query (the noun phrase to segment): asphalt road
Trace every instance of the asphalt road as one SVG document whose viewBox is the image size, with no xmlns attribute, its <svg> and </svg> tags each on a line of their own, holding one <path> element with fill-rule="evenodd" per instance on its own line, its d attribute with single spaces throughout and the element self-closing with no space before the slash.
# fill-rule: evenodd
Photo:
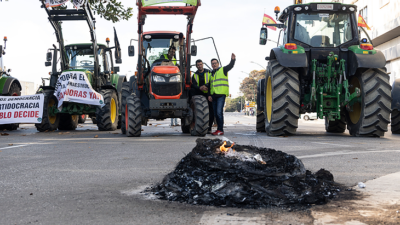
<svg viewBox="0 0 400 225">
<path fill-rule="evenodd" d="M 129 138 L 121 134 L 119 130 L 112 132 L 100 132 L 90 121 L 80 126 L 76 131 L 61 131 L 38 133 L 32 125 L 21 125 L 20 129 L 11 132 L 1 131 L 8 134 L 0 137 L 0 224 L 313 224 L 314 220 L 309 210 L 302 212 L 293 212 L 277 209 L 249 210 L 200 206 L 155 200 L 151 196 L 140 193 L 145 188 L 160 182 L 165 175 L 174 169 L 179 160 L 195 146 L 196 137 L 182 134 L 179 127 L 169 127 L 170 119 L 163 121 L 151 121 L 151 126 L 143 127 L 141 138 Z M 351 186 L 400 171 L 400 137 L 389 132 L 383 138 L 365 138 L 353 137 L 348 134 L 326 134 L 323 121 L 300 121 L 297 135 L 290 137 L 269 137 L 262 133 L 255 133 L 255 118 L 228 112 L 226 116 L 225 137 L 241 145 L 252 145 L 280 150 L 296 156 L 301 159 L 307 169 L 315 172 L 321 168 L 331 171 L 336 181 L 347 186 Z M 210 134 L 205 138 L 214 138 Z"/>
</svg>

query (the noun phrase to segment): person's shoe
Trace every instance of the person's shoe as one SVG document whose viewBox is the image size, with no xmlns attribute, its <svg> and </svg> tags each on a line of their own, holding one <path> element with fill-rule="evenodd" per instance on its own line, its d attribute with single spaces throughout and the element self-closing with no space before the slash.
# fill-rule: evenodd
<svg viewBox="0 0 400 225">
<path fill-rule="evenodd" d="M 224 135 L 224 132 L 218 130 L 214 132 L 211 134 L 215 136 Z"/>
</svg>

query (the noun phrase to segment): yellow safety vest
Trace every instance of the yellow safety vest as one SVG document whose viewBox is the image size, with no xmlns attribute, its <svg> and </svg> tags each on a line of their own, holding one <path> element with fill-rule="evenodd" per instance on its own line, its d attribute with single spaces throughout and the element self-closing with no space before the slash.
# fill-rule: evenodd
<svg viewBox="0 0 400 225">
<path fill-rule="evenodd" d="M 169 61 L 172 61 L 176 67 L 176 62 L 177 64 L 175 57 L 173 57 L 173 59 Z M 166 58 L 165 59 L 169 60 L 168 55 L 169 54 L 167 54 L 162 55 Z"/>
<path fill-rule="evenodd" d="M 223 71 L 223 67 L 222 67 L 217 71 L 215 72 L 214 76 L 211 76 L 210 83 L 210 91 L 211 95 L 216 94 L 223 94 L 227 96 L 229 96 L 229 89 L 228 74 L 225 75 Z"/>
<path fill-rule="evenodd" d="M 209 82 L 210 76 L 211 76 L 210 72 L 204 72 L 204 76 L 205 84 L 208 84 Z M 200 86 L 199 81 L 199 75 L 195 73 L 193 74 L 195 75 L 193 75 L 198 85 L 199 86 Z M 208 93 L 208 91 L 203 91 L 203 93 Z"/>
</svg>

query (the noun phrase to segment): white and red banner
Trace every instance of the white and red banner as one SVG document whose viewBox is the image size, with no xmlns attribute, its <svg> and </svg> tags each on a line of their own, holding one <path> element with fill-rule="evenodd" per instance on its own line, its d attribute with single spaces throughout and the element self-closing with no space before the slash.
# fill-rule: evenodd
<svg viewBox="0 0 400 225">
<path fill-rule="evenodd" d="M 0 124 L 25 123 L 39 123 L 42 121 L 44 98 L 44 94 L 35 94 L 37 95 L 19 96 L 0 96 Z"/>
<path fill-rule="evenodd" d="M 72 0 L 51 0 L 46 0 L 45 3 L 46 7 L 57 7 L 62 5 Z M 72 1 L 73 4 L 75 8 L 78 8 L 85 4 L 88 1 L 86 0 L 73 0 Z"/>
<path fill-rule="evenodd" d="M 69 1 L 70 0 L 46 0 L 45 3 L 45 4 L 47 8 L 50 7 L 56 7 L 60 6 Z"/>
<path fill-rule="evenodd" d="M 85 104 L 92 105 L 104 106 L 104 99 L 102 95 L 93 90 L 91 85 L 86 76 L 85 72 L 77 71 L 67 71 L 69 72 L 64 72 L 60 75 L 56 84 L 56 88 L 54 94 L 58 101 L 58 109 L 61 111 L 63 102 L 72 102 Z"/>
</svg>

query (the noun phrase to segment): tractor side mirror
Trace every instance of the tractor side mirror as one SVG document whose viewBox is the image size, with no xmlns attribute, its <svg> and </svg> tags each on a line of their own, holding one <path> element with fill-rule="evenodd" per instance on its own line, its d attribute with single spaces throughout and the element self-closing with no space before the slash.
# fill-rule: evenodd
<svg viewBox="0 0 400 225">
<path fill-rule="evenodd" d="M 114 67 L 114 68 L 113 72 L 116 73 L 120 72 L 120 68 L 118 67 Z"/>
<path fill-rule="evenodd" d="M 134 46 L 130 45 L 132 46 L 128 46 L 128 53 L 129 57 L 133 57 L 135 53 L 134 50 Z"/>
<path fill-rule="evenodd" d="M 260 40 L 259 44 L 262 45 L 266 45 L 267 41 L 268 34 L 267 29 L 268 28 L 261 28 L 260 35 Z"/>
<path fill-rule="evenodd" d="M 51 52 L 47 52 L 46 55 L 46 60 L 47 62 L 51 62 L 52 58 L 52 53 Z"/>
<path fill-rule="evenodd" d="M 45 65 L 46 67 L 51 66 L 51 62 L 45 62 Z"/>
<path fill-rule="evenodd" d="M 191 54 L 192 56 L 196 56 L 197 54 L 197 46 L 196 45 L 192 45 L 191 48 Z"/>
</svg>

